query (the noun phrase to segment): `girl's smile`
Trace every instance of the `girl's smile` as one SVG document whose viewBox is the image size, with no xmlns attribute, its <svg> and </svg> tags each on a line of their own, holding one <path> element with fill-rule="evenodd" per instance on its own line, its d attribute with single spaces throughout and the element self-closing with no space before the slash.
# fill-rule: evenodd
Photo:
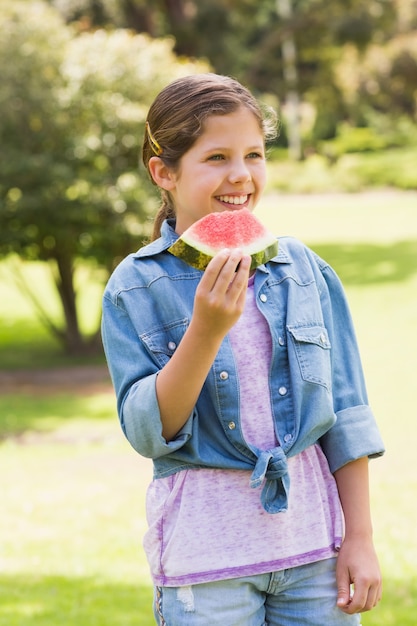
<svg viewBox="0 0 417 626">
<path fill-rule="evenodd" d="M 176 172 L 170 171 L 166 188 L 170 193 L 174 202 L 177 217 L 176 230 L 180 234 L 198 219 L 214 211 L 229 210 L 237 210 L 244 207 L 253 210 L 260 198 L 266 182 L 266 170 L 264 138 L 258 122 L 253 113 L 243 106 L 234 112 L 226 115 L 210 115 L 205 122 L 203 133 L 181 159 L 179 168 Z"/>
</svg>

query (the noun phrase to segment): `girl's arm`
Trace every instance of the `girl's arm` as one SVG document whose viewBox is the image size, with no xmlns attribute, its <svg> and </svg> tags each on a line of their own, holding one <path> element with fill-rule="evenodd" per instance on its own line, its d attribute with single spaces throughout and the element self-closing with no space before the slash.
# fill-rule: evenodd
<svg viewBox="0 0 417 626">
<path fill-rule="evenodd" d="M 238 319 L 244 308 L 251 257 L 245 256 L 238 250 L 223 250 L 214 257 L 205 271 L 196 291 L 193 315 L 188 329 L 172 357 L 159 373 L 156 382 L 156 390 L 162 425 L 162 433 L 167 442 L 172 440 L 188 419 L 195 405 L 211 366 L 226 334 Z"/>
<path fill-rule="evenodd" d="M 350 614 L 370 610 L 380 601 L 382 592 L 382 582 L 378 561 L 373 544 L 369 494 L 368 457 L 364 457 L 347 464 L 335 472 L 335 477 L 345 518 L 345 537 L 338 558 L 336 574 L 337 579 L 338 595 L 337 606 L 346 613 Z M 349 592 L 353 585 L 353 593 Z"/>
</svg>

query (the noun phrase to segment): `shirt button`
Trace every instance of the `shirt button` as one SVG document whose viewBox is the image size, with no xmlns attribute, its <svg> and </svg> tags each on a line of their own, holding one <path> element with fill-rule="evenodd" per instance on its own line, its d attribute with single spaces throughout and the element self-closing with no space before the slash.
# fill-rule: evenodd
<svg viewBox="0 0 417 626">
<path fill-rule="evenodd" d="M 284 442 L 287 443 L 291 441 L 292 439 L 292 435 L 290 434 L 286 434 L 284 437 Z"/>
<path fill-rule="evenodd" d="M 230 421 L 228 424 L 228 428 L 231 430 L 234 430 L 236 427 L 236 425 L 234 421 Z"/>
<path fill-rule="evenodd" d="M 268 298 L 267 297 L 265 294 L 261 294 L 260 296 L 260 300 L 264 303 L 266 302 Z"/>
<path fill-rule="evenodd" d="M 282 396 L 286 395 L 287 393 L 287 388 L 285 386 L 281 386 L 278 390 L 278 393 Z"/>
<path fill-rule="evenodd" d="M 327 344 L 327 339 L 324 333 L 320 334 L 320 341 L 322 345 L 326 346 Z"/>
<path fill-rule="evenodd" d="M 223 380 L 227 380 L 229 376 L 227 371 L 222 371 L 220 374 L 220 379 Z"/>
<path fill-rule="evenodd" d="M 278 342 L 280 346 L 284 346 L 285 344 L 285 339 L 284 341 L 283 337 L 280 336 L 278 340 Z"/>
<path fill-rule="evenodd" d="M 176 346 L 176 343 L 172 341 L 170 341 L 169 343 L 168 341 L 168 346 L 169 350 L 175 350 Z"/>
</svg>

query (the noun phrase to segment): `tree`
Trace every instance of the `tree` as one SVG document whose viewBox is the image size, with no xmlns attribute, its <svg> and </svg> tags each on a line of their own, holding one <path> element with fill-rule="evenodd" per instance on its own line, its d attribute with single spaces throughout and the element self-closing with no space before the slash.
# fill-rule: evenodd
<svg viewBox="0 0 417 626">
<path fill-rule="evenodd" d="M 346 101 L 350 103 L 357 116 L 355 121 L 366 119 L 371 111 L 384 115 L 391 124 L 399 120 L 407 118 L 415 123 L 417 119 L 417 44 L 415 31 L 408 33 L 403 33 L 391 38 L 388 42 L 371 45 L 364 54 L 359 55 L 357 51 L 348 47 L 344 50 L 344 54 L 338 66 L 337 79 Z"/>
<path fill-rule="evenodd" d="M 83 14 L 94 24 L 94 7 L 100 6 L 100 24 L 114 24 L 130 28 L 145 30 L 155 37 L 173 35 L 175 39 L 175 51 L 179 54 L 208 59 L 215 71 L 235 76 L 259 94 L 270 94 L 275 97 L 278 106 L 290 111 L 296 107 L 290 105 L 298 98 L 312 105 L 317 114 L 312 137 L 313 141 L 333 137 L 340 122 L 352 115 L 352 108 L 345 100 L 334 70 L 346 45 L 351 44 L 361 55 L 371 43 L 378 43 L 395 34 L 396 14 L 401 14 L 402 22 L 414 14 L 415 0 L 291 0 L 292 9 L 289 14 L 278 9 L 287 3 L 282 0 L 210 0 L 156 0 L 150 3 L 145 0 L 49 0 L 58 7 L 65 8 L 66 20 L 79 19 Z M 293 136 L 288 120 L 287 136 Z M 296 77 L 296 86 L 289 77 L 289 73 Z M 295 146 L 294 153 L 300 153 L 299 148 Z M 289 63 L 289 54 L 294 58 Z"/>
<path fill-rule="evenodd" d="M 177 59 L 172 50 L 173 44 L 171 40 L 155 40 L 123 30 L 106 33 L 100 30 L 78 35 L 59 18 L 56 11 L 37 1 L 29 3 L 18 0 L 12 4 L 2 0 L 0 6 L 2 13 L 0 35 L 0 63 L 2 79 L 0 88 L 0 254 L 18 253 L 22 258 L 47 261 L 51 264 L 63 311 L 64 324 L 58 326 L 37 303 L 43 319 L 69 353 L 82 353 L 98 347 L 98 331 L 91 337 L 84 337 L 80 329 L 75 278 L 78 260 L 85 259 L 104 269 L 106 277 L 121 258 L 138 247 L 148 234 L 150 217 L 156 206 L 155 190 L 144 171 L 137 168 L 147 109 L 157 92 L 174 77 L 203 70 L 204 65 Z"/>
</svg>

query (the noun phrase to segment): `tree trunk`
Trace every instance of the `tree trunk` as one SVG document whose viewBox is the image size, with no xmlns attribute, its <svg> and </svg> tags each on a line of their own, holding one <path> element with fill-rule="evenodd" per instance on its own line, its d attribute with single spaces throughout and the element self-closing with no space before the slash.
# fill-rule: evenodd
<svg viewBox="0 0 417 626">
<path fill-rule="evenodd" d="M 65 322 L 65 328 L 63 334 L 64 346 L 68 354 L 81 355 L 87 352 L 87 344 L 80 331 L 79 323 L 76 305 L 76 294 L 74 286 L 74 269 L 72 259 L 64 254 L 56 256 L 56 260 L 58 275 L 55 280 L 56 285 L 62 305 Z"/>
<path fill-rule="evenodd" d="M 184 5 L 183 0 L 165 0 L 164 4 L 171 24 L 174 28 L 182 26 L 187 19 L 184 9 Z"/>
<path fill-rule="evenodd" d="M 145 32 L 152 36 L 156 36 L 153 14 L 153 8 L 146 5 L 139 6 L 132 0 L 123 0 L 121 5 L 128 26 L 137 32 Z"/>
<path fill-rule="evenodd" d="M 296 61 L 296 45 L 291 31 L 289 31 L 282 43 L 283 72 L 285 82 L 287 86 L 286 99 L 288 130 L 288 140 L 290 157 L 295 160 L 300 160 L 302 156 L 302 151 L 300 129 L 299 108 L 298 77 Z M 277 0 L 277 12 L 283 19 L 289 21 L 293 15 L 291 0 Z"/>
</svg>

